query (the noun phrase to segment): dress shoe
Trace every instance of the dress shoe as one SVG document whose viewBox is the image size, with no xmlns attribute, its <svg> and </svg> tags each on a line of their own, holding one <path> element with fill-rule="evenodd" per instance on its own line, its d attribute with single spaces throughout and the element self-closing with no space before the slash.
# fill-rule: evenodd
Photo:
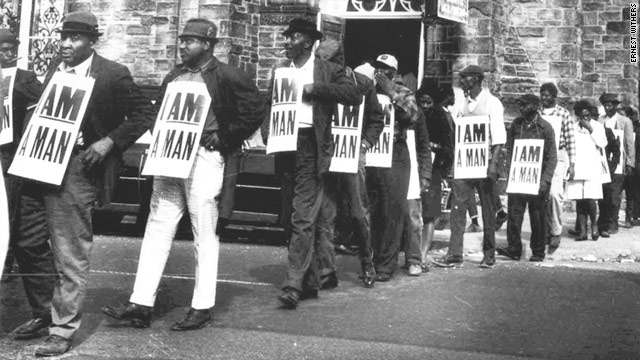
<svg viewBox="0 0 640 360">
<path fill-rule="evenodd" d="M 439 259 L 432 259 L 432 263 L 440 267 L 452 267 L 463 262 L 463 260 L 462 256 L 456 255 L 447 255 Z"/>
<path fill-rule="evenodd" d="M 373 288 L 376 280 L 376 272 L 372 265 L 368 265 L 370 266 L 363 266 L 363 270 L 360 278 L 365 288 Z"/>
<path fill-rule="evenodd" d="M 150 326 L 152 314 L 152 307 L 140 305 L 129 302 L 128 303 L 119 305 L 114 307 L 108 306 L 102 307 L 102 311 L 107 315 L 118 320 L 128 321 L 131 326 L 137 328 L 146 328 Z"/>
<path fill-rule="evenodd" d="M 629 229 L 629 228 L 633 228 L 634 226 L 631 221 L 630 219 L 629 219 L 625 221 L 623 227 Z"/>
<path fill-rule="evenodd" d="M 507 247 L 497 247 L 496 249 L 496 253 L 503 256 L 507 257 L 512 260 L 516 261 L 520 261 L 521 255 L 511 248 Z"/>
<path fill-rule="evenodd" d="M 498 231 L 507 220 L 508 216 L 504 211 L 501 211 L 496 214 L 495 225 L 495 231 Z"/>
<path fill-rule="evenodd" d="M 480 232 L 482 231 L 482 227 L 478 224 L 474 224 L 472 223 L 466 228 L 465 232 L 470 233 L 475 233 Z"/>
<path fill-rule="evenodd" d="M 577 236 L 581 233 L 577 230 L 573 229 L 569 229 L 568 232 L 569 235 L 573 236 Z"/>
<path fill-rule="evenodd" d="M 71 347 L 71 340 L 57 335 L 51 335 L 47 337 L 44 343 L 37 348 L 35 354 L 38 357 L 47 357 L 58 356 L 63 354 L 67 352 Z"/>
<path fill-rule="evenodd" d="M 587 235 L 582 235 L 577 237 L 576 236 L 575 241 L 579 242 L 580 241 L 584 241 L 588 240 L 588 239 Z"/>
<path fill-rule="evenodd" d="M 195 330 L 200 329 L 204 327 L 212 321 L 212 318 L 209 309 L 198 310 L 191 307 L 186 316 L 181 320 L 175 323 L 170 329 L 173 331 L 180 331 Z"/>
<path fill-rule="evenodd" d="M 544 260 L 544 256 L 534 255 L 532 255 L 529 259 L 530 262 L 542 262 Z"/>
<path fill-rule="evenodd" d="M 14 340 L 28 340 L 37 338 L 45 335 L 47 329 L 52 321 L 51 316 L 52 315 L 48 314 L 41 317 L 37 317 L 30 320 L 21 325 L 14 330 L 11 334 Z"/>
<path fill-rule="evenodd" d="M 322 290 L 335 289 L 338 285 L 338 280 L 337 276 L 335 272 L 330 273 L 330 274 L 322 276 L 321 277 L 320 281 Z"/>
<path fill-rule="evenodd" d="M 297 290 L 292 288 L 286 287 L 288 288 L 283 289 L 280 295 L 278 295 L 278 300 L 281 301 L 284 307 L 290 309 L 294 309 L 297 307 L 300 297 L 301 293 Z"/>
<path fill-rule="evenodd" d="M 377 273 L 375 280 L 379 282 L 388 282 L 392 279 L 392 275 L 387 273 Z"/>
<path fill-rule="evenodd" d="M 618 233 L 618 229 L 616 226 L 615 228 L 611 228 L 609 231 L 609 234 L 612 235 L 616 234 Z"/>
<path fill-rule="evenodd" d="M 490 269 L 494 267 L 495 263 L 495 258 L 493 257 L 484 256 L 482 260 L 479 265 L 481 268 Z"/>
<path fill-rule="evenodd" d="M 608 238 L 610 237 L 610 233 L 608 231 L 602 230 L 604 231 L 600 231 L 600 236 L 604 238 Z"/>
<path fill-rule="evenodd" d="M 599 231 L 593 230 L 591 236 L 591 237 L 593 241 L 597 241 L 599 238 L 600 234 L 597 232 Z"/>
</svg>

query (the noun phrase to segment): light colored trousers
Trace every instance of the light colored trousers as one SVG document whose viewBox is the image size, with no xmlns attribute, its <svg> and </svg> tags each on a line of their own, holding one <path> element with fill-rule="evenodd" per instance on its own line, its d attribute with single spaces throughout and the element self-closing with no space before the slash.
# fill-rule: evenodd
<svg viewBox="0 0 640 360">
<path fill-rule="evenodd" d="M 224 160 L 220 153 L 200 147 L 190 174 L 187 179 L 163 177 L 155 177 L 153 185 L 150 212 L 142 245 L 135 283 L 130 302 L 146 306 L 154 306 L 157 291 L 178 225 L 185 211 L 189 212 L 194 240 L 196 261 L 194 290 L 191 307 L 199 310 L 212 308 L 215 304 L 219 251 L 219 238 L 216 232 L 218 216 L 217 198 L 222 188 L 224 165 Z"/>
<path fill-rule="evenodd" d="M 562 156 L 559 156 L 557 164 L 551 183 L 547 213 L 547 221 L 549 225 L 549 236 L 560 236 L 563 227 L 562 218 L 564 198 L 564 181 L 566 173 L 566 163 Z"/>
</svg>

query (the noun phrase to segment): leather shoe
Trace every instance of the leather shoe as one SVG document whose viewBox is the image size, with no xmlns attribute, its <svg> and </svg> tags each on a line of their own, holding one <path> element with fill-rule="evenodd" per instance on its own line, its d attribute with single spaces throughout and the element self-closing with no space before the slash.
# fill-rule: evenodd
<svg viewBox="0 0 640 360">
<path fill-rule="evenodd" d="M 376 280 L 376 272 L 372 265 L 368 265 L 370 266 L 363 266 L 363 271 L 360 277 L 364 287 L 367 288 L 373 288 Z"/>
<path fill-rule="evenodd" d="M 323 276 L 322 275 L 320 281 L 322 290 L 335 289 L 338 285 L 338 280 L 337 276 L 335 272 L 331 273 Z"/>
<path fill-rule="evenodd" d="M 71 340 L 57 335 L 51 335 L 47 337 L 44 343 L 37 348 L 35 354 L 38 357 L 45 357 L 58 356 L 63 354 L 67 352 L 71 347 Z"/>
<path fill-rule="evenodd" d="M 186 316 L 181 320 L 175 323 L 170 329 L 173 331 L 178 331 L 195 330 L 200 329 L 204 327 L 212 321 L 212 318 L 209 309 L 198 310 L 191 307 Z"/>
<path fill-rule="evenodd" d="M 608 238 L 610 237 L 610 233 L 606 231 L 600 231 L 600 236 L 604 238 Z"/>
<path fill-rule="evenodd" d="M 152 308 L 147 306 L 140 305 L 129 302 L 128 303 L 119 305 L 114 307 L 108 306 L 102 307 L 102 311 L 107 315 L 118 320 L 128 321 L 130 326 L 137 328 L 146 328 L 150 326 L 152 314 Z"/>
<path fill-rule="evenodd" d="M 534 255 L 532 255 L 529 260 L 531 262 L 543 262 L 544 258 L 544 256 Z"/>
<path fill-rule="evenodd" d="M 521 257 L 521 254 L 517 254 L 516 251 L 508 247 L 497 247 L 496 249 L 496 253 L 503 256 L 507 257 L 510 259 L 515 261 L 519 261 Z"/>
<path fill-rule="evenodd" d="M 388 282 L 392 279 L 392 275 L 391 275 L 387 273 L 377 273 L 375 279 L 376 281 L 381 282 Z"/>
<path fill-rule="evenodd" d="M 16 328 L 11 334 L 14 340 L 28 340 L 37 338 L 46 335 L 46 330 L 52 322 L 51 315 L 47 313 L 47 315 L 40 317 L 33 318 Z"/>
<path fill-rule="evenodd" d="M 569 235 L 573 236 L 577 236 L 581 233 L 577 230 L 573 229 L 569 229 L 568 232 Z"/>
<path fill-rule="evenodd" d="M 441 267 L 452 267 L 463 262 L 462 256 L 456 255 L 447 255 L 439 259 L 433 259 L 431 260 L 434 265 Z"/>
<path fill-rule="evenodd" d="M 501 211 L 496 214 L 495 225 L 495 231 L 498 231 L 507 220 L 508 216 L 504 211 Z"/>
<path fill-rule="evenodd" d="M 281 294 L 277 298 L 282 302 L 284 307 L 290 309 L 294 309 L 297 307 L 300 297 L 301 293 L 297 290 L 292 288 L 288 288 L 283 289 Z"/>
<path fill-rule="evenodd" d="M 480 268 L 490 269 L 494 267 L 495 263 L 495 258 L 491 257 L 484 256 L 479 265 Z"/>
</svg>

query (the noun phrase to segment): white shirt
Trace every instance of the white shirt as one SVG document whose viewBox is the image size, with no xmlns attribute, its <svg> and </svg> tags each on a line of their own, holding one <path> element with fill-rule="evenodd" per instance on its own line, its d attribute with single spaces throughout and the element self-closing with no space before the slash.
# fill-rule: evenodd
<svg viewBox="0 0 640 360">
<path fill-rule="evenodd" d="M 312 127 L 313 121 L 313 113 L 312 104 L 303 100 L 302 103 L 302 107 L 297 110 L 298 128 L 308 128 Z M 306 61 L 304 65 L 297 69 L 301 70 L 301 75 L 300 84 L 303 86 L 307 84 L 313 84 L 314 81 L 313 78 L 315 60 L 315 55 L 312 53 L 308 60 Z M 294 63 L 292 60 L 290 67 L 296 68 Z"/>
<path fill-rule="evenodd" d="M 58 67 L 58 71 L 69 72 L 73 72 L 78 75 L 86 77 L 90 75 L 91 66 L 94 55 L 93 52 L 88 58 L 81 63 L 73 67 L 68 66 L 66 63 L 62 62 Z"/>
</svg>

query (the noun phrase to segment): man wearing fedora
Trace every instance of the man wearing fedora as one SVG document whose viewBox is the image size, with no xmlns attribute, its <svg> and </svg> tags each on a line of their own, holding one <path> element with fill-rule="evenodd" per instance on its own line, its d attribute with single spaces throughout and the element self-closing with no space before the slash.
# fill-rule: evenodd
<svg viewBox="0 0 640 360">
<path fill-rule="evenodd" d="M 60 31 L 59 56 L 51 65 L 45 77 L 45 87 L 57 70 L 93 78 L 95 82 L 73 151 L 67 169 L 60 186 L 47 188 L 45 192 L 45 205 L 55 265 L 59 278 L 55 286 L 52 303 L 52 323 L 49 329 L 49 337 L 36 351 L 36 356 L 56 356 L 67 352 L 71 345 L 71 339 L 81 323 L 81 310 L 86 292 L 91 250 L 93 241 L 92 218 L 94 203 L 107 204 L 116 182 L 123 152 L 151 127 L 154 119 L 151 102 L 144 96 L 133 81 L 129 71 L 125 66 L 99 56 L 93 49 L 102 33 L 98 30 L 97 18 L 90 12 L 75 12 L 65 15 Z"/>
<path fill-rule="evenodd" d="M 281 294 L 277 297 L 285 307 L 295 309 L 300 299 L 317 297 L 320 282 L 317 255 L 316 227 L 320 209 L 325 193 L 325 184 L 333 151 L 333 141 L 331 133 L 331 120 L 338 102 L 349 106 L 359 104 L 361 100 L 359 88 L 346 75 L 344 67 L 315 57 L 312 50 L 315 42 L 322 38 L 322 33 L 317 30 L 314 23 L 302 18 L 297 18 L 290 21 L 288 28 L 283 32 L 286 57 L 291 60 L 289 66 L 301 70 L 301 83 L 304 84 L 302 109 L 298 109 L 297 118 L 299 129 L 297 143 L 297 151 L 293 153 L 279 153 L 276 159 L 279 168 L 286 168 L 293 174 L 294 190 L 293 200 L 292 231 L 289 247 L 287 276 Z"/>
<path fill-rule="evenodd" d="M 36 104 L 42 91 L 42 84 L 32 71 L 17 69 L 12 92 L 12 103 L 9 108 L 13 115 L 13 142 L 0 146 L 0 155 L 8 200 L 10 221 L 10 255 L 7 262 L 10 267 L 14 259 L 17 261 L 27 299 L 32 309 L 32 318 L 12 332 L 13 339 L 24 340 L 41 336 L 51 323 L 51 302 L 55 278 L 52 252 L 49 243 L 49 235 L 42 191 L 37 185 L 20 177 L 11 175 L 7 173 L 22 134 L 29 106 Z M 17 49 L 20 42 L 9 30 L 2 28 L 0 32 L 0 65 L 5 69 L 16 67 Z"/>
<path fill-rule="evenodd" d="M 628 118 L 618 113 L 616 108 L 620 102 L 616 94 L 608 93 L 603 93 L 599 99 L 604 108 L 605 114 L 600 116 L 598 120 L 606 128 L 623 131 L 623 137 L 620 142 L 621 152 L 625 156 L 620 162 L 622 174 L 611 174 L 611 183 L 607 186 L 603 186 L 603 198 L 599 203 L 600 213 L 598 219 L 598 229 L 601 236 L 607 237 L 618 232 L 618 221 L 624 183 L 625 177 L 633 174 L 635 166 L 635 149 L 634 140 L 635 136 L 632 121 Z"/>
<path fill-rule="evenodd" d="M 223 177 L 227 156 L 241 148 L 242 143 L 258 129 L 264 118 L 264 103 L 255 85 L 244 72 L 237 68 L 220 62 L 213 54 L 217 30 L 214 23 L 205 19 L 195 18 L 187 21 L 181 34 L 179 49 L 183 63 L 177 66 L 164 78 L 158 103 L 159 108 L 167 86 L 172 81 L 185 81 L 205 84 L 212 99 L 205 123 L 200 145 L 189 178 L 183 179 L 155 176 L 154 181 L 150 213 L 142 245 L 135 284 L 128 303 L 116 306 L 106 306 L 102 309 L 108 316 L 129 322 L 131 326 L 144 328 L 149 326 L 157 291 L 179 221 L 184 213 L 188 210 L 192 226 L 197 263 L 195 274 L 195 283 L 191 306 L 185 317 L 171 326 L 171 330 L 180 331 L 199 329 L 207 325 L 212 319 L 210 309 L 215 305 L 219 250 L 219 238 L 215 231 L 218 218 L 218 197 L 223 186 Z"/>
</svg>

